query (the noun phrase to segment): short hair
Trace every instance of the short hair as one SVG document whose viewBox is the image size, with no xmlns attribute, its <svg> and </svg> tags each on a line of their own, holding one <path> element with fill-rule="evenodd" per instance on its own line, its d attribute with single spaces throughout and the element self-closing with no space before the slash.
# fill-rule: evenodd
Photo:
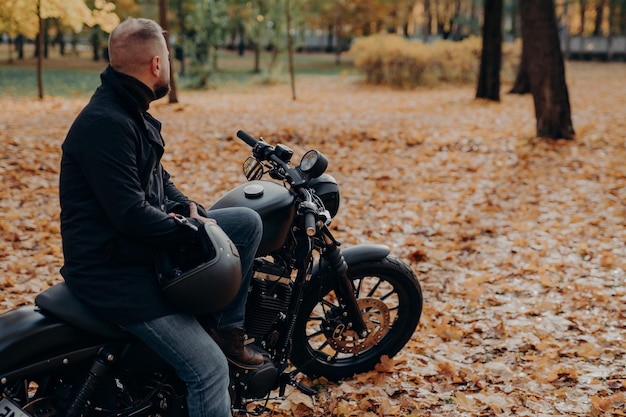
<svg viewBox="0 0 626 417">
<path fill-rule="evenodd" d="M 140 67 L 150 62 L 153 57 L 161 53 L 161 47 L 165 33 L 159 24 L 152 20 L 143 18 L 135 18 L 129 17 L 115 28 L 112 32 L 109 39 L 109 64 L 116 70 L 120 72 L 131 74 L 135 73 Z"/>
</svg>

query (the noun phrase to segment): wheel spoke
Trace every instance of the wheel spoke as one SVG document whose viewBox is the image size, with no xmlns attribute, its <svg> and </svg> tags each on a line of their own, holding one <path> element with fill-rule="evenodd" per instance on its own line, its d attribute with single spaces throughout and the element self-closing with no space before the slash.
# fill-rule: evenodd
<svg viewBox="0 0 626 417">
<path fill-rule="evenodd" d="M 321 300 L 322 308 L 326 307 L 333 308 L 338 306 L 329 301 L 325 299 L 323 299 Z M 325 308 L 324 310 L 326 311 Z"/>
<path fill-rule="evenodd" d="M 325 348 L 330 345 L 326 339 L 320 346 L 316 348 L 314 346 L 314 349 L 320 352 L 324 353 L 323 350 Z M 310 343 L 309 344 L 310 346 Z"/>
<path fill-rule="evenodd" d="M 381 300 L 384 300 L 388 298 L 390 296 L 396 293 L 395 289 L 392 288 L 391 291 L 390 291 L 384 295 L 380 297 L 377 297 Z"/>
<path fill-rule="evenodd" d="M 367 297 L 371 297 L 376 291 L 382 282 L 382 279 L 379 277 L 378 276 L 378 281 L 369 292 L 367 296 Z"/>
<path fill-rule="evenodd" d="M 317 331 L 308 335 L 307 337 L 310 339 L 311 339 L 323 334 L 323 332 L 324 331 L 320 330 L 318 331 Z"/>
<path fill-rule="evenodd" d="M 356 299 L 357 298 L 359 298 L 362 289 L 363 279 L 358 279 L 358 284 L 355 288 L 354 286 L 354 282 L 353 281 L 353 285 L 355 292 Z"/>
</svg>

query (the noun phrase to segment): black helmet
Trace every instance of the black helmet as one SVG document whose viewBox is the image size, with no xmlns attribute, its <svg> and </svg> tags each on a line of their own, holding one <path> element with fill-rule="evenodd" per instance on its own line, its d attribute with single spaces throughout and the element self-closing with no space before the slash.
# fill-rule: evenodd
<svg viewBox="0 0 626 417">
<path fill-rule="evenodd" d="M 206 314 L 215 312 L 225 307 L 235 296 L 241 287 L 242 277 L 241 262 L 237 248 L 222 229 L 216 223 L 205 223 L 204 230 L 212 247 L 211 255 L 207 261 L 186 271 L 181 271 L 170 281 L 163 285 L 162 290 L 167 298 L 181 311 L 193 314 Z"/>
</svg>

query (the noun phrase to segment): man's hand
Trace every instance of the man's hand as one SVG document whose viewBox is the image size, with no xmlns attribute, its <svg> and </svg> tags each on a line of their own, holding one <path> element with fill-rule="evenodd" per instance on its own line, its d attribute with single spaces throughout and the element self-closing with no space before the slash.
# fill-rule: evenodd
<svg viewBox="0 0 626 417">
<path fill-rule="evenodd" d="M 197 209 L 197 205 L 196 204 L 192 202 L 189 206 L 190 216 L 188 217 L 196 219 L 206 224 L 207 223 L 211 223 L 216 224 L 216 220 L 200 216 Z"/>
</svg>

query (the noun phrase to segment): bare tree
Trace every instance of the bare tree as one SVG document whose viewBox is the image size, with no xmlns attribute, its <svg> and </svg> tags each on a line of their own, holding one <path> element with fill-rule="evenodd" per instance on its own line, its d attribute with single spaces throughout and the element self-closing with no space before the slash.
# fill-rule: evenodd
<svg viewBox="0 0 626 417">
<path fill-rule="evenodd" d="M 168 50 L 170 50 L 169 33 L 168 35 L 169 24 L 167 16 L 168 8 L 168 0 L 159 0 L 159 16 L 160 24 L 165 33 L 165 37 L 166 43 Z M 177 91 L 175 79 L 175 73 L 173 65 L 174 63 L 172 58 L 172 54 L 170 52 L 169 57 L 169 61 L 171 69 L 170 74 L 170 81 L 171 89 L 169 95 L 169 103 L 178 103 Z"/>
<path fill-rule="evenodd" d="M 527 48 L 523 47 L 521 54 L 520 61 L 516 78 L 510 91 L 511 94 L 518 94 L 522 95 L 525 94 L 530 93 L 530 83 L 528 71 L 527 66 L 528 59 L 527 54 Z M 521 32 L 523 33 L 524 22 L 520 20 L 520 24 Z M 519 11 L 519 4 L 518 6 L 518 13 Z"/>
<path fill-rule="evenodd" d="M 42 100 L 44 96 L 43 81 L 43 41 L 44 23 L 44 19 L 42 16 L 41 4 L 41 0 L 37 1 L 37 11 L 38 25 L 39 31 L 36 39 L 37 45 L 37 70 L 38 92 L 38 97 Z"/>
<path fill-rule="evenodd" d="M 568 90 L 566 86 L 564 61 L 560 46 L 554 0 L 525 0 L 519 3 L 522 23 L 523 56 L 530 83 L 530 90 L 533 98 L 537 123 L 537 137 L 556 138 L 573 139 L 575 131 L 572 124 Z"/>
<path fill-rule="evenodd" d="M 485 0 L 483 29 L 481 58 L 477 89 L 476 98 L 483 98 L 495 101 L 500 101 L 500 74 L 502 58 L 502 42 L 503 38 L 502 31 L 503 0 Z"/>
<path fill-rule="evenodd" d="M 295 102 L 296 98 L 295 75 L 294 68 L 294 55 L 293 36 L 291 32 L 291 15 L 290 4 L 289 0 L 286 0 L 285 5 L 286 22 L 287 30 L 287 44 L 288 58 L 290 81 L 292 94 L 292 98 Z"/>
</svg>

